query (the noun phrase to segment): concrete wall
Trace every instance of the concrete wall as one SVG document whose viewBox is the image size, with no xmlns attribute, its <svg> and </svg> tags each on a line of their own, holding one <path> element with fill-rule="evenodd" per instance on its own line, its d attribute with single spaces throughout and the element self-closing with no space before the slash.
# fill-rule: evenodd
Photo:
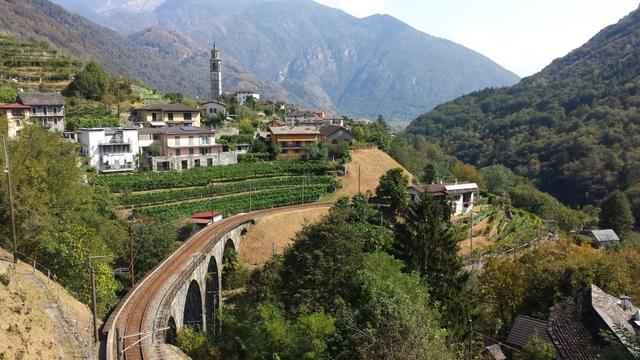
<svg viewBox="0 0 640 360">
<path fill-rule="evenodd" d="M 186 169 L 190 169 L 197 166 L 195 166 L 196 160 L 200 160 L 200 167 L 207 167 L 209 162 L 208 160 L 211 159 L 211 166 L 216 166 L 233 164 L 237 164 L 237 152 L 234 151 L 215 153 L 204 155 L 199 155 L 195 154 L 193 155 L 171 156 L 158 156 L 152 158 L 152 171 L 162 171 L 162 163 L 168 164 L 169 168 L 164 170 L 171 171 L 179 171 L 183 170 L 183 161 L 186 161 L 187 166 Z"/>
</svg>

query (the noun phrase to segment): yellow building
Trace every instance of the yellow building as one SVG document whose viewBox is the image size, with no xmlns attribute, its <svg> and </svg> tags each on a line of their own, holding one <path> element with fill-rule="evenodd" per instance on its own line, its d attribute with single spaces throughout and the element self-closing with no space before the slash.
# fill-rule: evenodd
<svg viewBox="0 0 640 360">
<path fill-rule="evenodd" d="M 320 132 L 314 127 L 295 127 L 284 126 L 280 127 L 270 127 L 269 130 L 272 146 L 280 146 L 280 153 L 277 158 L 290 159 L 298 159 L 303 157 L 307 154 L 307 150 L 310 145 L 319 143 L 320 139 Z"/>
<path fill-rule="evenodd" d="M 18 136 L 20 132 L 25 125 L 29 123 L 30 119 L 30 107 L 19 103 L 11 103 L 13 104 L 0 105 L 0 117 L 6 117 L 8 126 L 7 136 L 10 138 Z"/>
<path fill-rule="evenodd" d="M 139 108 L 135 110 L 136 118 L 136 122 L 140 124 L 144 127 L 162 127 L 185 126 L 201 127 L 201 118 L 199 109 L 183 104 L 155 104 Z"/>
</svg>

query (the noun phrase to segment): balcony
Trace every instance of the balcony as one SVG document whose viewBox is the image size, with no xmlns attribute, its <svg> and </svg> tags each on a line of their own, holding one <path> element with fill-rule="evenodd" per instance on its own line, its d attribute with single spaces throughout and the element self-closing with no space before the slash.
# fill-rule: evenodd
<svg viewBox="0 0 640 360">
<path fill-rule="evenodd" d="M 122 135 L 116 135 L 107 140 L 102 140 L 97 143 L 101 146 L 108 145 L 127 144 L 131 145 L 132 141 L 130 138 L 125 140 Z"/>
<path fill-rule="evenodd" d="M 101 163 L 101 172 L 119 172 L 132 171 L 134 170 L 133 163 L 127 163 L 123 165 L 119 164 L 107 164 Z"/>
</svg>

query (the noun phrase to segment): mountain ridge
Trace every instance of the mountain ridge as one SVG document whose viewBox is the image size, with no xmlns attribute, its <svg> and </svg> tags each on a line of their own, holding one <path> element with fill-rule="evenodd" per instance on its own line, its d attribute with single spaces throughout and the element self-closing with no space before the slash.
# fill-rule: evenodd
<svg viewBox="0 0 640 360">
<path fill-rule="evenodd" d="M 376 117 L 379 113 L 390 119 L 408 119 L 442 102 L 479 89 L 513 84 L 519 80 L 516 75 L 504 69 L 486 57 L 455 43 L 425 34 L 388 15 L 358 19 L 342 11 L 322 5 L 310 0 L 247 0 L 228 5 L 223 1 L 167 0 L 152 11 L 132 16 L 122 13 L 115 16 L 98 16 L 96 21 L 126 34 L 148 27 L 157 27 L 186 35 L 202 46 L 210 46 L 214 37 L 220 48 L 257 77 L 276 84 L 301 101 L 301 105 L 345 113 L 355 117 Z"/>
</svg>

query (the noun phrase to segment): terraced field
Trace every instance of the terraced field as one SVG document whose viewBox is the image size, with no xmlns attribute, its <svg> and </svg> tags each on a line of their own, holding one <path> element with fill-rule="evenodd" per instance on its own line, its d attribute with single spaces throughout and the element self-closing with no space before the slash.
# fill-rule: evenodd
<svg viewBox="0 0 640 360">
<path fill-rule="evenodd" d="M 198 212 L 220 211 L 226 216 L 261 209 L 319 201 L 342 186 L 339 180 L 325 174 L 335 166 L 330 162 L 278 161 L 270 163 L 250 163 L 225 166 L 198 168 L 180 172 L 120 174 L 99 176 L 95 182 L 108 188 L 114 193 L 119 204 L 125 208 L 133 208 L 133 214 L 150 216 L 163 221 L 178 221 Z"/>
<path fill-rule="evenodd" d="M 16 89 L 18 88 L 31 89 L 42 91 L 56 91 L 65 88 L 82 66 L 81 62 L 61 54 L 45 43 L 35 43 L 19 41 L 0 33 L 0 87 Z"/>
</svg>

